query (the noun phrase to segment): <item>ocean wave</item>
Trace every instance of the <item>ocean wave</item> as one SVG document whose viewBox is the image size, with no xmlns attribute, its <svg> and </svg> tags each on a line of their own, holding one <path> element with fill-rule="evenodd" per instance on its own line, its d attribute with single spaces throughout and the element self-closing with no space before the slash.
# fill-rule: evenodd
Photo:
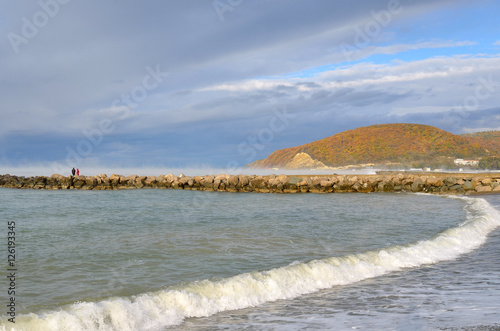
<svg viewBox="0 0 500 331">
<path fill-rule="evenodd" d="M 487 240 L 488 234 L 500 225 L 500 212 L 495 209 L 486 201 L 480 198 L 454 197 L 466 201 L 467 220 L 458 226 L 439 233 L 431 239 L 358 254 L 314 260 L 306 263 L 299 262 L 266 271 L 246 273 L 220 280 L 202 280 L 178 287 L 126 298 L 113 298 L 97 302 L 81 302 L 63 307 L 56 311 L 17 316 L 15 325 L 7 321 L 7 316 L 2 319 L 1 330 L 158 330 L 168 326 L 180 325 L 186 318 L 209 316 L 224 311 L 233 310 L 261 305 L 266 302 L 293 298 L 319 290 L 352 283 L 408 268 L 412 268 L 454 259 L 479 247 Z"/>
</svg>

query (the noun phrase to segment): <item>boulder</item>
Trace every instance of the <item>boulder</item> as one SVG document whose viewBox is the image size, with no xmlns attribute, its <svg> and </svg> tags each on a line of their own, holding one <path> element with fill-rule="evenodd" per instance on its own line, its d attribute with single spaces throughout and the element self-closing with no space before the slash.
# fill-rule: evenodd
<svg viewBox="0 0 500 331">
<path fill-rule="evenodd" d="M 471 181 L 464 181 L 464 185 L 463 183 L 462 188 L 466 191 L 474 190 L 475 186 L 473 185 Z"/>
<path fill-rule="evenodd" d="M 155 187 L 157 182 L 157 177 L 155 176 L 148 176 L 144 182 L 145 185 L 149 187 Z"/>
<path fill-rule="evenodd" d="M 32 184 L 32 188 L 37 189 L 37 190 L 45 188 L 45 187 L 47 184 L 47 179 L 46 177 L 38 176 L 40 177 L 35 177 L 35 178 L 32 183 L 28 183 L 31 184 Z M 24 184 L 23 187 L 25 186 Z"/>
<path fill-rule="evenodd" d="M 201 184 L 201 180 L 204 178 L 201 176 L 195 176 L 193 177 L 194 181 L 194 186 L 199 187 Z"/>
<path fill-rule="evenodd" d="M 178 182 L 183 185 L 188 185 L 188 183 L 191 179 L 192 182 L 190 183 L 194 183 L 194 179 L 193 181 L 192 177 L 186 176 L 182 176 L 184 177 L 179 177 Z"/>
<path fill-rule="evenodd" d="M 250 180 L 249 185 L 251 188 L 258 189 L 267 189 L 266 185 L 266 181 L 262 176 L 258 176 Z"/>
<path fill-rule="evenodd" d="M 369 193 L 374 191 L 374 189 L 370 182 L 364 182 L 363 184 L 356 188 L 358 192 L 365 193 Z M 399 185 L 399 189 L 397 190 L 401 190 L 401 185 Z M 396 187 L 395 188 L 396 190 Z"/>
<path fill-rule="evenodd" d="M 402 178 L 402 185 L 405 186 L 413 184 L 414 180 L 414 176 L 410 175 L 406 176 L 403 180 Z"/>
<path fill-rule="evenodd" d="M 339 182 L 334 185 L 334 187 L 335 191 L 344 192 L 350 191 L 352 187 L 353 183 L 350 181 L 349 180 L 347 176 L 344 176 Z"/>
<path fill-rule="evenodd" d="M 379 182 L 377 186 L 377 190 L 380 192 L 390 192 L 394 191 L 394 183 L 390 180 L 388 180 L 384 178 L 381 182 Z M 413 191 L 413 187 L 412 184 L 406 184 L 411 188 L 409 189 Z"/>
<path fill-rule="evenodd" d="M 390 179 L 393 183 L 395 186 L 402 186 L 403 178 L 405 177 L 400 177 L 399 175 L 397 176 L 392 176 Z"/>
<path fill-rule="evenodd" d="M 312 186 L 314 185 L 313 180 L 313 178 L 312 178 L 308 176 L 309 177 L 304 178 L 299 184 L 296 185 L 298 186 Z"/>
<path fill-rule="evenodd" d="M 52 187 L 53 188 L 59 188 L 66 189 L 73 185 L 73 177 L 70 176 L 66 177 L 59 174 L 53 174 L 48 181 Z"/>
<path fill-rule="evenodd" d="M 475 187 L 475 191 L 479 193 L 491 192 L 492 191 L 492 187 L 491 186 L 487 186 L 479 185 Z"/>
<path fill-rule="evenodd" d="M 104 178 L 103 181 L 107 183 L 109 182 L 112 187 L 113 186 L 117 186 L 122 182 L 124 178 L 123 176 L 113 175 L 109 178 L 109 181 L 108 180 L 107 182 L 108 178 Z M 129 181 L 132 182 L 134 181 Z"/>
<path fill-rule="evenodd" d="M 487 186 L 491 185 L 492 182 L 490 178 L 482 178 L 478 180 L 480 181 L 482 185 Z"/>
<path fill-rule="evenodd" d="M 464 191 L 465 190 L 461 184 L 458 183 L 453 185 L 449 187 L 448 188 L 450 192 L 451 190 L 451 193 L 460 193 Z"/>
<path fill-rule="evenodd" d="M 444 184 L 443 180 L 434 176 L 429 176 L 431 177 L 427 177 L 425 181 L 427 185 L 433 186 L 436 187 L 440 187 Z"/>
<path fill-rule="evenodd" d="M 445 177 L 443 181 L 446 186 L 450 187 L 458 183 L 458 178 L 456 177 L 451 177 L 447 176 L 449 177 Z"/>
<path fill-rule="evenodd" d="M 239 180 L 237 176 L 232 175 L 228 175 L 227 178 L 227 183 L 229 187 L 233 187 L 233 188 L 237 186 L 239 182 Z"/>
<path fill-rule="evenodd" d="M 112 174 L 109 178 L 110 182 L 112 186 L 117 186 L 122 182 L 125 177 L 121 175 Z"/>
<path fill-rule="evenodd" d="M 361 183 L 360 182 L 356 182 L 351 188 L 356 192 L 360 192 L 358 191 L 362 190 L 363 187 Z"/>
<path fill-rule="evenodd" d="M 249 183 L 249 181 L 248 176 L 242 175 L 238 175 L 238 182 L 240 187 L 244 187 L 248 185 Z"/>
<path fill-rule="evenodd" d="M 176 178 L 177 180 L 177 176 L 176 176 L 172 174 L 168 174 L 163 177 L 169 182 L 173 182 Z"/>
<path fill-rule="evenodd" d="M 320 183 L 319 183 L 321 187 L 326 187 L 324 188 L 333 187 L 334 183 L 332 181 L 328 180 L 321 180 Z"/>
<path fill-rule="evenodd" d="M 73 184 L 74 188 L 81 189 L 79 188 L 83 187 L 86 183 L 84 179 L 80 179 L 78 178 Z"/>
<path fill-rule="evenodd" d="M 293 185 L 297 185 L 297 187 L 299 183 L 303 181 L 303 179 L 299 177 L 289 177 L 288 179 L 288 183 Z"/>
<path fill-rule="evenodd" d="M 377 184 L 383 180 L 380 176 L 371 176 L 367 178 L 369 179 L 368 180 L 370 184 L 375 185 L 379 185 Z"/>
<path fill-rule="evenodd" d="M 85 180 L 85 184 L 88 186 L 92 187 L 97 185 L 97 179 L 94 177 L 87 177 Z"/>
<path fill-rule="evenodd" d="M 427 187 L 425 182 L 426 178 L 424 177 L 416 177 L 411 187 L 413 193 L 414 192 L 425 192 L 427 191 Z"/>
<path fill-rule="evenodd" d="M 178 178 L 176 177 L 173 182 L 172 181 L 171 187 L 175 189 L 182 189 L 184 188 L 184 184 L 180 182 L 180 179 L 182 178 Z"/>
<path fill-rule="evenodd" d="M 212 176 L 207 176 L 202 178 L 200 182 L 200 185 L 203 187 L 213 187 L 214 179 L 215 177 L 211 175 Z"/>
<path fill-rule="evenodd" d="M 43 176 L 38 176 L 34 178 L 33 183 L 36 185 L 45 185 L 47 182 L 47 178 Z"/>
<path fill-rule="evenodd" d="M 471 181 L 472 186 L 475 188 L 476 186 L 480 186 L 482 185 L 480 181 L 476 178 L 472 178 Z"/>
<path fill-rule="evenodd" d="M 348 181 L 353 185 L 354 185 L 359 182 L 358 176 L 351 176 L 353 177 L 348 177 Z"/>
<path fill-rule="evenodd" d="M 161 176 L 156 177 L 156 186 L 159 188 L 165 188 L 167 187 L 167 183 L 165 177 L 163 175 L 159 175 Z"/>
<path fill-rule="evenodd" d="M 134 183 L 133 181 L 133 186 L 135 186 L 137 188 L 141 188 L 145 187 L 145 182 L 147 178 L 147 176 L 137 176 L 135 179 Z"/>
<path fill-rule="evenodd" d="M 221 186 L 221 190 L 223 190 L 225 187 L 226 175 L 216 175 L 213 181 L 213 187 L 214 189 L 218 189 Z M 223 184 L 225 185 L 221 185 L 222 184 Z"/>
<path fill-rule="evenodd" d="M 285 185 L 289 183 L 290 180 L 288 176 L 281 174 L 283 175 L 278 176 L 278 180 L 279 180 L 281 184 Z"/>
<path fill-rule="evenodd" d="M 123 178 L 125 182 L 135 182 L 138 177 L 137 175 L 132 175 L 128 176 L 124 178 Z"/>
</svg>

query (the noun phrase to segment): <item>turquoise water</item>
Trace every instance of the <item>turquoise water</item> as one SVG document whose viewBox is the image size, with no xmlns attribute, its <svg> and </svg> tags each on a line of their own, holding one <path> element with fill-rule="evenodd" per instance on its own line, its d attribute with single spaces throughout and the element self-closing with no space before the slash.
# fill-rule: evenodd
<svg viewBox="0 0 500 331">
<path fill-rule="evenodd" d="M 94 191 L 45 191 L 0 189 L 0 214 L 3 221 L 16 221 L 17 276 L 16 325 L 2 319 L 3 328 L 21 330 L 125 330 L 204 329 L 404 329 L 413 330 L 500 325 L 496 312 L 500 310 L 499 195 L 480 198 L 453 198 L 406 194 L 302 194 L 294 195 L 204 192 L 171 190 Z"/>
</svg>

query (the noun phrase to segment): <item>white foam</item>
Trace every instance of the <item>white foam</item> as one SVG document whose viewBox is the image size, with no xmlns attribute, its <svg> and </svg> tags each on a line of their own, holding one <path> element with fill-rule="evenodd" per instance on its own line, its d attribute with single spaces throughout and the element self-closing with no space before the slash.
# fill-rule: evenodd
<svg viewBox="0 0 500 331">
<path fill-rule="evenodd" d="M 334 257 L 302 263 L 295 263 L 268 271 L 247 273 L 216 281 L 202 280 L 180 288 L 144 294 L 129 298 L 113 298 L 99 302 L 86 302 L 78 303 L 44 314 L 33 314 L 17 317 L 15 330 L 159 330 L 166 326 L 179 325 L 185 318 L 208 316 L 224 311 L 256 306 L 266 302 L 282 299 L 288 299 L 334 286 L 349 284 L 395 271 L 454 259 L 477 248 L 486 241 L 488 234 L 500 225 L 500 213 L 483 199 L 463 197 L 467 204 L 467 221 L 457 227 L 449 229 L 428 240 L 406 245 L 389 247 L 385 249 L 341 257 Z M 7 320 L 3 319 L 3 330 L 6 330 Z"/>
</svg>

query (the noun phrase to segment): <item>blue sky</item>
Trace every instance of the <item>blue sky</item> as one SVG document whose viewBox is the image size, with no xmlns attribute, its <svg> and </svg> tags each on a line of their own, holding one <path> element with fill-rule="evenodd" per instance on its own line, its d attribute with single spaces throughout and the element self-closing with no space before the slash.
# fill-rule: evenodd
<svg viewBox="0 0 500 331">
<path fill-rule="evenodd" d="M 470 1 L 450 0 L 269 1 L 241 0 L 139 2 L 62 0 L 1 2 L 0 11 L 0 173 L 29 167 L 49 173 L 62 173 L 74 166 L 100 173 L 124 168 L 147 169 L 217 168 L 236 173 L 243 165 L 265 157 L 277 149 L 299 145 L 362 126 L 385 123 L 411 122 L 432 125 L 457 134 L 500 129 L 500 26 L 497 22 L 500 2 L 491 0 Z"/>
</svg>

